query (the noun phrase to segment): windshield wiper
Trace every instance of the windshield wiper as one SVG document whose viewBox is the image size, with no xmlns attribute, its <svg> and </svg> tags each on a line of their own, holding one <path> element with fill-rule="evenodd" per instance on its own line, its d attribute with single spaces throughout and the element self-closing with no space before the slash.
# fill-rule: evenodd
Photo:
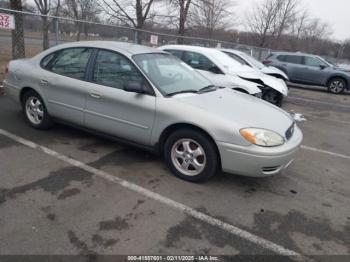
<svg viewBox="0 0 350 262">
<path fill-rule="evenodd" d="M 196 93 L 199 91 L 195 90 L 181 90 L 183 91 L 179 91 L 167 94 L 166 97 L 170 97 L 175 95 L 187 93 Z"/>
<path fill-rule="evenodd" d="M 199 94 L 210 92 L 216 91 L 218 88 L 217 86 L 213 85 L 209 85 L 207 86 L 203 88 L 202 88 L 198 91 L 196 92 Z"/>
</svg>

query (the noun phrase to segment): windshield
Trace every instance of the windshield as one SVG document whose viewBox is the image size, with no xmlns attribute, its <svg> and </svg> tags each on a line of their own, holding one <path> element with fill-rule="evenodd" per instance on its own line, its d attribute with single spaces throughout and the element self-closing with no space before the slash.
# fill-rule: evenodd
<svg viewBox="0 0 350 262">
<path fill-rule="evenodd" d="M 261 69 L 265 67 L 266 66 L 251 56 L 245 53 L 241 53 L 241 56 L 245 59 L 251 64 L 255 67 L 259 69 Z"/>
<path fill-rule="evenodd" d="M 167 95 L 171 94 L 189 92 L 195 92 L 199 91 L 205 87 L 212 85 L 208 80 L 198 73 L 188 65 L 171 55 L 167 54 L 158 53 L 153 53 L 151 54 L 144 54 L 134 55 L 133 58 L 136 63 L 163 95 Z"/>
<path fill-rule="evenodd" d="M 212 54 L 214 55 L 212 55 L 218 63 L 219 63 L 227 70 L 229 70 L 233 68 L 240 68 L 242 67 L 241 63 L 230 57 L 230 56 L 223 52 L 219 51 L 216 52 Z"/>
</svg>

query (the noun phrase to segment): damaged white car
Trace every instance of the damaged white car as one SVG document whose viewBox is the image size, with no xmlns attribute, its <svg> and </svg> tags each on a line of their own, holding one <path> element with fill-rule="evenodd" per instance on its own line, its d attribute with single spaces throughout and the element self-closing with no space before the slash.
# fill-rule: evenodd
<svg viewBox="0 0 350 262">
<path fill-rule="evenodd" d="M 267 66 L 262 63 L 251 56 L 241 51 L 230 49 L 219 49 L 223 52 L 227 54 L 232 58 L 239 62 L 243 65 L 246 65 L 258 70 L 267 75 L 273 76 L 273 77 L 281 79 L 285 81 L 289 81 L 289 79 L 287 75 L 281 70 L 275 67 L 271 66 Z"/>
<path fill-rule="evenodd" d="M 171 53 L 195 69 L 212 82 L 213 84 L 231 88 L 256 96 L 260 96 L 267 101 L 281 107 L 283 99 L 288 95 L 288 88 L 284 81 L 264 74 L 248 66 L 241 64 L 226 54 L 216 49 L 202 47 L 182 45 L 169 45 L 158 48 Z"/>
</svg>

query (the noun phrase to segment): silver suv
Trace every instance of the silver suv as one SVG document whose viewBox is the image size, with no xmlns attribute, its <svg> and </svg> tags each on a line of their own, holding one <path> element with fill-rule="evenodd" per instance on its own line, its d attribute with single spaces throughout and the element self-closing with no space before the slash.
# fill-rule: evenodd
<svg viewBox="0 0 350 262">
<path fill-rule="evenodd" d="M 350 74 L 349 70 L 340 68 L 335 65 L 328 62 L 321 57 L 313 55 L 300 53 L 276 52 L 271 54 L 262 62 L 266 65 L 274 66 L 287 74 L 291 82 L 323 86 L 327 87 L 329 92 L 336 94 L 342 93 L 345 89 L 350 90 Z"/>
</svg>

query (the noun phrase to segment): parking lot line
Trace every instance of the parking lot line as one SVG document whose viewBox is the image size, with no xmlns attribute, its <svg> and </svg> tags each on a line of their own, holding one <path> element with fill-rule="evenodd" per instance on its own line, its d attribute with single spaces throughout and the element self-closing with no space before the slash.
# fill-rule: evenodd
<svg viewBox="0 0 350 262">
<path fill-rule="evenodd" d="M 304 256 L 294 251 L 288 249 L 282 246 L 255 235 L 244 230 L 203 213 L 183 204 L 166 197 L 142 187 L 130 182 L 90 166 L 84 163 L 40 145 L 33 142 L 1 129 L 0 130 L 0 134 L 30 148 L 38 150 L 50 156 L 54 157 L 71 165 L 82 169 L 99 177 L 145 196 L 151 199 L 166 205 L 172 208 L 180 211 L 185 214 L 212 225 L 232 234 L 273 252 L 280 255 L 289 256 L 296 261 L 305 261 L 306 259 Z"/>
<path fill-rule="evenodd" d="M 350 156 L 345 155 L 329 151 L 315 148 L 313 147 L 305 146 L 301 146 L 302 149 L 311 151 L 321 153 L 326 154 L 337 157 L 343 158 L 349 160 L 350 158 Z"/>
</svg>

